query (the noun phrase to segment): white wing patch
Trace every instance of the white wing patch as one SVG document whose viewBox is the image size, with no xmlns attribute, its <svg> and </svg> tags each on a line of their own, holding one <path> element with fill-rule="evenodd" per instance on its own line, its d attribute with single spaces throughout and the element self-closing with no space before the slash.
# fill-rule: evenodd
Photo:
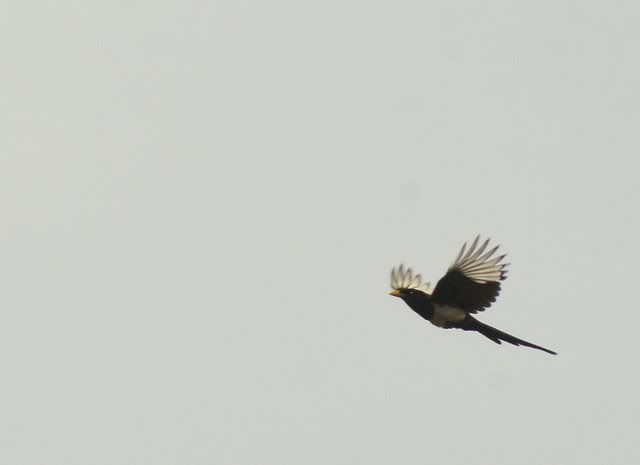
<svg viewBox="0 0 640 465">
<path fill-rule="evenodd" d="M 482 254 L 488 246 L 490 239 L 487 239 L 478 249 L 478 243 L 481 236 L 477 236 L 465 254 L 467 243 L 464 244 L 456 259 L 449 268 L 449 271 L 459 271 L 469 278 L 478 283 L 496 282 L 505 279 L 506 277 L 508 263 L 500 263 L 506 255 L 502 255 L 492 259 L 491 258 L 499 246 L 496 246 L 483 255 Z"/>
<path fill-rule="evenodd" d="M 402 289 L 415 289 L 425 293 L 430 293 L 431 283 L 428 282 L 422 283 L 422 278 L 420 274 L 414 274 L 414 271 L 410 268 L 404 269 L 404 265 L 402 264 L 396 269 L 392 269 L 391 274 L 391 288 L 395 290 Z"/>
</svg>

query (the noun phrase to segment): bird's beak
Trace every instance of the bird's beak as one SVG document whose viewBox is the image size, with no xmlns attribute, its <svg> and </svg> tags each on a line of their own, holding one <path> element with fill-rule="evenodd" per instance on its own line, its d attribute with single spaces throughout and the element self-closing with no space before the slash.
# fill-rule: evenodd
<svg viewBox="0 0 640 465">
<path fill-rule="evenodd" d="M 390 292 L 389 295 L 396 297 L 401 297 L 402 294 L 401 293 L 399 290 L 394 290 Z"/>
</svg>

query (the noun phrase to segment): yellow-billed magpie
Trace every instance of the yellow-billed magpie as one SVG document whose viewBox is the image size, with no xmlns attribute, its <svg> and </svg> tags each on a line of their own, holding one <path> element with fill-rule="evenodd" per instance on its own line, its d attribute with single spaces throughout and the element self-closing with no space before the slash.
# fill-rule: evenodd
<svg viewBox="0 0 640 465">
<path fill-rule="evenodd" d="M 422 317 L 436 326 L 447 329 L 456 328 L 468 331 L 477 331 L 498 344 L 504 341 L 517 346 L 526 346 L 556 355 L 556 352 L 515 337 L 481 322 L 471 315 L 490 307 L 500 292 L 500 282 L 506 279 L 507 264 L 501 263 L 506 255 L 502 255 L 492 258 L 497 250 L 498 245 L 485 252 L 489 244 L 489 238 L 478 247 L 481 236 L 477 236 L 469 248 L 464 244 L 457 257 L 432 291 L 430 283 L 422 283 L 421 274 L 415 274 L 411 268 L 405 269 L 402 264 L 391 272 L 391 295 L 403 299 L 408 306 Z"/>
</svg>

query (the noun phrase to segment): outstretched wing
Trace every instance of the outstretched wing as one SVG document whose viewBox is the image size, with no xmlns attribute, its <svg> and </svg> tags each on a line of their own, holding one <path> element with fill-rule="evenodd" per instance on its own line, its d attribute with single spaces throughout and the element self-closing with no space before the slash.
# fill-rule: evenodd
<svg viewBox="0 0 640 465">
<path fill-rule="evenodd" d="M 489 238 L 478 248 L 480 238 L 478 235 L 466 252 L 467 243 L 464 244 L 456 259 L 449 268 L 446 274 L 438 282 L 432 294 L 432 301 L 436 304 L 456 307 L 464 310 L 469 313 L 475 313 L 490 307 L 500 292 L 500 281 L 506 279 L 506 264 L 500 263 L 506 255 L 491 258 L 499 247 L 497 246 L 484 253 L 489 243 Z"/>
<path fill-rule="evenodd" d="M 428 294 L 430 293 L 431 282 L 422 283 L 422 278 L 420 274 L 415 274 L 412 268 L 405 269 L 403 263 L 396 269 L 392 269 L 391 274 L 391 288 L 395 290 L 402 289 L 415 289 Z"/>
</svg>

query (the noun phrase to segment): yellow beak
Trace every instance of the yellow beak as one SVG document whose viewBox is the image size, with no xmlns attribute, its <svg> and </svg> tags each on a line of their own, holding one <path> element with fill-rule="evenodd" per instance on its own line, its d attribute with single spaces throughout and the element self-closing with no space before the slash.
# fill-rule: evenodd
<svg viewBox="0 0 640 465">
<path fill-rule="evenodd" d="M 399 290 L 394 290 L 390 292 L 389 295 L 396 297 L 401 297 L 402 294 L 401 293 Z"/>
</svg>

